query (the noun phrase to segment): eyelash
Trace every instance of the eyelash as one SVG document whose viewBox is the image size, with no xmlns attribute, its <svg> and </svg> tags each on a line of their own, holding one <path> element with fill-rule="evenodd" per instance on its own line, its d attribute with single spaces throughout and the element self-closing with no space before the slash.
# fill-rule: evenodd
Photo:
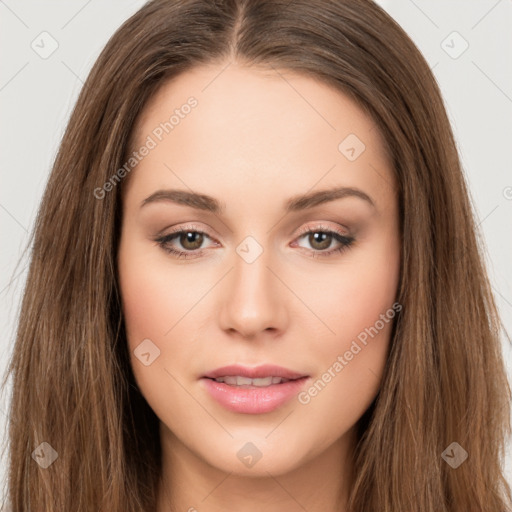
<svg viewBox="0 0 512 512">
<path fill-rule="evenodd" d="M 330 257 L 336 254 L 340 254 L 349 248 L 356 239 L 353 237 L 344 235 L 336 230 L 329 229 L 321 225 L 313 229 L 309 228 L 305 228 L 300 231 L 298 239 L 312 233 L 322 233 L 332 235 L 335 240 L 342 244 L 340 247 L 326 251 L 312 250 L 311 257 L 315 258 L 320 257 Z M 168 244 L 174 239 L 183 233 L 193 233 L 209 236 L 206 232 L 197 229 L 193 226 L 181 228 L 163 236 L 159 237 L 154 240 L 162 249 L 176 257 L 182 259 L 189 259 L 199 257 L 203 254 L 204 249 L 200 249 L 195 251 L 178 251 Z"/>
</svg>

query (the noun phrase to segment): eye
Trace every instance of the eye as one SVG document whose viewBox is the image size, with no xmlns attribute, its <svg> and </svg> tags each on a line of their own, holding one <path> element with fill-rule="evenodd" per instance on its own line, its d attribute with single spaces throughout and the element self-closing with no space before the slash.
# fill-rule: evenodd
<svg viewBox="0 0 512 512">
<path fill-rule="evenodd" d="M 156 238 L 155 241 L 159 245 L 167 252 L 178 258 L 189 259 L 198 257 L 203 255 L 204 251 L 203 243 L 210 236 L 206 233 L 191 226 L 177 229 L 168 234 Z M 304 228 L 300 233 L 298 239 L 306 239 L 312 248 L 306 251 L 313 257 L 326 257 L 340 253 L 351 246 L 355 239 L 336 230 L 329 229 L 323 226 L 318 226 L 314 228 Z M 182 249 L 176 247 L 173 242 L 178 243 Z M 331 248 L 334 242 L 335 247 Z M 298 246 L 305 249 L 302 245 Z"/>
<path fill-rule="evenodd" d="M 179 258 L 188 259 L 198 257 L 203 253 L 203 249 L 201 247 L 206 238 L 210 238 L 205 232 L 198 230 L 193 227 L 186 228 L 181 228 L 163 236 L 156 238 L 155 241 L 167 252 Z M 184 250 L 178 249 L 171 243 L 176 240 Z"/>
<path fill-rule="evenodd" d="M 318 226 L 314 228 L 306 228 L 302 230 L 299 239 L 306 239 L 312 249 L 311 254 L 312 257 L 326 257 L 343 252 L 349 248 L 355 240 L 354 237 L 346 235 L 336 230 L 329 229 L 323 226 Z M 328 250 L 332 245 L 334 241 L 335 247 Z"/>
</svg>

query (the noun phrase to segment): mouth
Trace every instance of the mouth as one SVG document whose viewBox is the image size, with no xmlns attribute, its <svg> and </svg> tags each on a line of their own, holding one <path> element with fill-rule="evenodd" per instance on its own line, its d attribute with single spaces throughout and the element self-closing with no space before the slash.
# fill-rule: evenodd
<svg viewBox="0 0 512 512">
<path fill-rule="evenodd" d="M 250 389 L 267 388 L 272 386 L 279 385 L 289 382 L 307 378 L 306 376 L 293 379 L 289 379 L 277 376 L 272 376 L 256 378 L 250 378 L 242 376 L 227 376 L 223 377 L 214 378 L 204 377 L 219 383 L 223 383 L 231 387 L 246 389 Z"/>
<path fill-rule="evenodd" d="M 215 370 L 201 377 L 200 382 L 210 397 L 229 411 L 247 414 L 260 414 L 273 411 L 283 406 L 287 403 L 303 389 L 310 377 L 284 368 L 271 365 L 266 365 L 254 368 L 233 365 Z"/>
</svg>

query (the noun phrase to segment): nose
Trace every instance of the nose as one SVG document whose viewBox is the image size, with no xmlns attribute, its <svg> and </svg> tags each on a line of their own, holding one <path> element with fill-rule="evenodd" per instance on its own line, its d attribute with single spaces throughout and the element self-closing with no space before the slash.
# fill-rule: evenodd
<svg viewBox="0 0 512 512">
<path fill-rule="evenodd" d="M 256 260 L 249 263 L 236 253 L 234 257 L 234 267 L 225 278 L 221 296 L 221 302 L 219 318 L 220 326 L 223 330 L 232 334 L 237 333 L 244 338 L 254 339 L 266 333 L 275 336 L 286 329 L 288 318 L 286 307 L 286 289 L 276 274 L 276 270 L 272 268 L 268 251 L 264 251 Z"/>
</svg>

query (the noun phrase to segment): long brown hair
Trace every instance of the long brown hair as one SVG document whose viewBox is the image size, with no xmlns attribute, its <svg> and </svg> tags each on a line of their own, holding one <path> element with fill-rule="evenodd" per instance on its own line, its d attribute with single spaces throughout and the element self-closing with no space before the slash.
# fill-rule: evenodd
<svg viewBox="0 0 512 512">
<path fill-rule="evenodd" d="M 31 262 L 21 309 L 15 346 L 7 376 L 12 374 L 13 388 L 9 422 L 8 496 L 14 511 L 138 512 L 154 510 L 160 467 L 159 421 L 137 389 L 130 367 L 121 309 L 116 267 L 122 181 L 99 199 L 97 191 L 125 164 L 135 123 L 146 102 L 164 82 L 197 65 L 233 61 L 299 72 L 331 84 L 370 114 L 382 132 L 393 163 L 398 185 L 402 246 L 401 274 L 397 300 L 404 307 L 396 321 L 381 390 L 360 422 L 355 464 L 356 475 L 349 502 L 350 512 L 459 512 L 508 510 L 512 497 L 502 469 L 505 444 L 510 433 L 510 390 L 501 353 L 500 336 L 503 329 L 490 288 L 471 204 L 453 136 L 436 80 L 418 49 L 394 20 L 370 0 L 154 0 L 147 3 L 113 35 L 93 67 L 73 111 L 52 170 L 34 228 Z M 455 451 L 469 455 L 456 469 L 446 461 Z M 48 461 L 54 449 L 58 459 L 45 468 L 36 462 L 38 455 Z"/>
</svg>

